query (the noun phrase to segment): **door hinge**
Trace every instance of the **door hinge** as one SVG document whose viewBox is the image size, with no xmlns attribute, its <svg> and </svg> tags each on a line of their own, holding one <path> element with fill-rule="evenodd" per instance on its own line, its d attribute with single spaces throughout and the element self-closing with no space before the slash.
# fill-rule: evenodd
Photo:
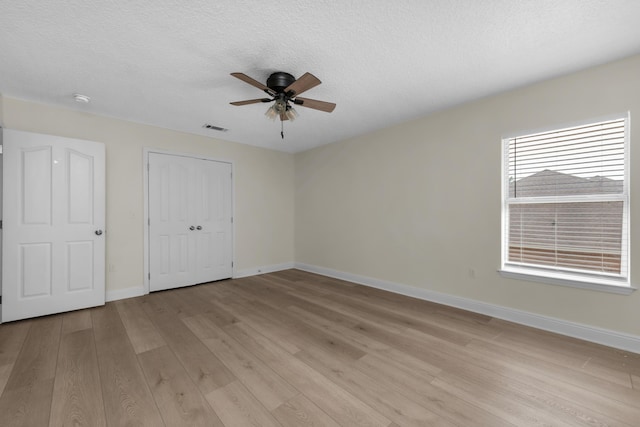
<svg viewBox="0 0 640 427">
<path fill-rule="evenodd" d="M 233 260 L 231 264 L 231 265 L 233 269 L 234 264 Z"/>
<path fill-rule="evenodd" d="M 4 228 L 3 227 L 3 222 L 4 221 L 0 220 L 0 229 Z"/>
<path fill-rule="evenodd" d="M 150 273 L 148 273 L 148 278 L 150 281 L 151 275 L 150 277 Z"/>
</svg>

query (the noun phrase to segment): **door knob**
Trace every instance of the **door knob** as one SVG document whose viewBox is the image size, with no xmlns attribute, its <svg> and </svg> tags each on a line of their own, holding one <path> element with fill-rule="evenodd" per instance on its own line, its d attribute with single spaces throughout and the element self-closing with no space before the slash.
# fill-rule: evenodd
<svg viewBox="0 0 640 427">
<path fill-rule="evenodd" d="M 198 230 L 202 230 L 202 226 L 199 225 L 195 228 Z"/>
<path fill-rule="evenodd" d="M 190 226 L 189 229 L 190 230 L 192 231 L 196 228 L 194 226 Z"/>
<path fill-rule="evenodd" d="M 103 234 L 103 231 L 101 230 L 97 230 L 96 229 L 95 234 L 99 236 Z"/>
</svg>

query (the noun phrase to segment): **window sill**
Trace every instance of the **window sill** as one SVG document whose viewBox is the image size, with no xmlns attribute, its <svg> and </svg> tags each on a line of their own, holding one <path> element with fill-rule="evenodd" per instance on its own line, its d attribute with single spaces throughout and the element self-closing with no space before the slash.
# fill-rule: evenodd
<svg viewBox="0 0 640 427">
<path fill-rule="evenodd" d="M 629 295 L 637 289 L 630 286 L 617 284 L 613 281 L 608 281 L 604 280 L 600 281 L 592 280 L 590 281 L 586 278 L 577 276 L 573 277 L 569 276 L 558 276 L 547 273 L 533 272 L 527 269 L 507 267 L 498 271 L 502 277 L 513 279 L 532 281 L 541 283 L 578 288 L 617 294 Z"/>
</svg>

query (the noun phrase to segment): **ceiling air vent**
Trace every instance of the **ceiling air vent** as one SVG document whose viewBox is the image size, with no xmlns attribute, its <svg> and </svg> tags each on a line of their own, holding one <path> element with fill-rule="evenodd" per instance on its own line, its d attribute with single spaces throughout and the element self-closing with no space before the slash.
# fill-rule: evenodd
<svg viewBox="0 0 640 427">
<path fill-rule="evenodd" d="M 208 129 L 213 130 L 224 132 L 228 131 L 228 129 L 226 128 L 216 126 L 209 124 L 204 124 L 203 127 L 204 128 Z"/>
</svg>

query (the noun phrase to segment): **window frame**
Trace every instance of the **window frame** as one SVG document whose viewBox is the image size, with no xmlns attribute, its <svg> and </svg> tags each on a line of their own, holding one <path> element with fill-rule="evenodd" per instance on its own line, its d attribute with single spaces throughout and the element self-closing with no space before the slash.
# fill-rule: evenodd
<svg viewBox="0 0 640 427">
<path fill-rule="evenodd" d="M 630 275 L 631 271 L 630 261 L 631 257 L 630 234 L 630 170 L 630 111 L 562 125 L 555 125 L 532 131 L 521 131 L 511 133 L 502 137 L 501 165 L 501 266 L 498 271 L 503 277 L 593 290 L 622 294 L 631 294 L 636 288 L 631 285 Z M 554 196 L 544 196 L 521 198 L 516 202 L 509 198 L 509 140 L 539 133 L 558 131 L 569 128 L 589 125 L 617 119 L 624 119 L 624 180 L 622 194 L 571 196 L 562 196 L 561 201 Z M 605 273 L 589 272 L 584 270 L 574 271 L 568 268 L 555 268 L 532 265 L 521 265 L 508 262 L 509 208 L 509 204 L 542 203 L 558 203 L 572 201 L 609 201 L 615 199 L 623 202 L 623 229 L 621 247 L 625 248 L 627 258 L 626 271 L 621 272 L 620 276 Z"/>
</svg>

